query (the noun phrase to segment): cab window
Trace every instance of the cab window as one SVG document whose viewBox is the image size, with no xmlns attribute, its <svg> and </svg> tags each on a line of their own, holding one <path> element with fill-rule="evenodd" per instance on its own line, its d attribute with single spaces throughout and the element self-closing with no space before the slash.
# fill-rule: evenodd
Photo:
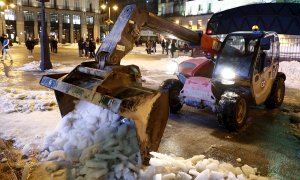
<svg viewBox="0 0 300 180">
<path fill-rule="evenodd" d="M 269 50 L 265 50 L 263 51 L 265 54 L 265 58 L 263 63 L 263 67 L 265 71 L 266 69 L 266 68 L 270 67 L 270 65 L 272 64 L 273 52 L 274 47 L 273 49 L 274 41 L 274 36 L 270 36 L 269 39 L 270 37 L 270 43 L 271 41 L 270 48 Z M 263 54 L 262 56 L 264 56 Z"/>
</svg>

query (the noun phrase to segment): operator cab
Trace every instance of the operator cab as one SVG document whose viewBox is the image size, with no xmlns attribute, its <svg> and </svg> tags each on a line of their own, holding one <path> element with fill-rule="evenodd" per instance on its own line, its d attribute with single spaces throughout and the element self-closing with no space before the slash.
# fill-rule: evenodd
<svg viewBox="0 0 300 180">
<path fill-rule="evenodd" d="M 221 91 L 217 94 L 224 92 L 226 89 L 234 87 L 246 87 L 249 94 L 252 93 L 256 103 L 259 104 L 265 100 L 265 98 L 261 99 L 259 97 L 255 97 L 262 93 L 262 89 L 266 89 L 264 95 L 260 95 L 263 97 L 271 91 L 271 85 L 278 71 L 279 55 L 279 42 L 278 35 L 274 32 L 253 31 L 241 32 L 235 32 L 228 34 L 223 43 L 217 58 L 212 76 L 214 85 Z M 256 93 L 255 91 L 259 92 L 261 93 Z"/>
</svg>

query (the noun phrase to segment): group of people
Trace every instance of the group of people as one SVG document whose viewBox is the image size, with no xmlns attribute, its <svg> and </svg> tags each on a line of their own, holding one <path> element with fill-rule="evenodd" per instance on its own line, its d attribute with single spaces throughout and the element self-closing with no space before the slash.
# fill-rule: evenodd
<svg viewBox="0 0 300 180">
<path fill-rule="evenodd" d="M 176 40 L 172 40 L 171 44 L 171 48 L 170 45 L 170 40 L 162 40 L 161 44 L 162 50 L 162 54 L 164 54 L 165 50 L 167 55 L 168 55 L 169 51 L 169 49 L 171 53 L 171 57 L 174 58 L 174 53 L 177 49 L 176 44 Z M 169 48 L 170 46 L 170 49 Z"/>
<path fill-rule="evenodd" d="M 82 37 L 78 42 L 79 56 L 80 57 L 93 58 L 95 57 L 96 43 L 93 38 L 87 39 L 89 38 L 86 38 L 85 42 Z M 97 42 L 98 44 L 98 41 Z"/>
<path fill-rule="evenodd" d="M 154 40 L 148 40 L 146 43 L 146 50 L 147 54 L 155 53 L 156 51 L 156 41 Z"/>
</svg>

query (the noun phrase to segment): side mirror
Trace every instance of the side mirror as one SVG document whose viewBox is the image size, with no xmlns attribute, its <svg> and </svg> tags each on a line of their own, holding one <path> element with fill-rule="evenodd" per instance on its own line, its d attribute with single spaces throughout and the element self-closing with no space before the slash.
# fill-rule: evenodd
<svg viewBox="0 0 300 180">
<path fill-rule="evenodd" d="M 270 48 L 271 43 L 269 38 L 262 38 L 260 41 L 260 46 L 261 50 L 269 50 Z"/>
</svg>

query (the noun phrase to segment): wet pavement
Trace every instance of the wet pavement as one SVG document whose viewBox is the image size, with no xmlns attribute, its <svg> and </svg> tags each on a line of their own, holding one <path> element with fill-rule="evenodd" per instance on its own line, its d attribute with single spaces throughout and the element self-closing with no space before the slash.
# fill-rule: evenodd
<svg viewBox="0 0 300 180">
<path fill-rule="evenodd" d="M 265 110 L 263 106 L 257 107 L 252 107 L 249 112 L 247 127 L 239 133 L 229 133 L 223 128 L 218 125 L 215 115 L 207 110 L 199 110 L 185 106 L 178 115 L 170 115 L 167 127 L 163 136 L 159 150 L 162 153 L 170 153 L 187 158 L 198 154 L 202 154 L 223 161 L 230 162 L 234 165 L 238 165 L 247 164 L 257 168 L 262 175 L 267 175 L 277 179 L 299 179 L 300 175 L 300 140 L 290 132 L 290 118 L 291 114 L 300 112 L 300 91 L 287 88 L 284 103 L 281 109 L 269 110 Z M 44 73 L 40 72 L 31 72 L 13 71 L 13 69 L 27 63 L 33 60 L 27 58 L 27 51 L 24 46 L 14 46 L 11 50 L 14 60 L 12 64 L 7 60 L 0 64 L 0 87 L 13 87 L 27 89 L 46 89 L 37 84 Z M 86 60 L 78 57 L 78 53 L 76 48 L 66 47 L 62 47 L 57 54 L 51 54 L 51 58 L 52 62 L 62 64 L 66 66 L 72 66 Z M 148 72 L 144 71 L 142 75 L 152 76 L 159 80 L 175 77 L 159 72 Z M 138 59 L 146 56 L 150 60 L 154 60 L 161 57 L 161 55 L 154 56 L 140 55 L 129 55 L 124 59 Z M 33 55 L 35 60 L 39 60 L 39 50 L 36 48 Z M 147 86 L 156 88 L 159 84 L 148 84 Z M 241 162 L 236 161 L 237 158 L 242 158 Z"/>
<path fill-rule="evenodd" d="M 217 120 L 214 114 L 205 110 L 199 110 L 184 106 L 180 113 L 175 115 L 170 115 L 169 121 L 162 140 L 159 151 L 165 153 L 170 153 L 187 158 L 197 154 L 202 154 L 226 162 L 230 162 L 234 165 L 240 165 L 247 164 L 253 167 L 257 167 L 259 172 L 263 175 L 267 175 L 277 179 L 299 179 L 300 175 L 300 159 L 299 155 L 300 147 L 300 140 L 291 133 L 290 127 L 290 123 L 291 112 L 286 112 L 299 107 L 300 97 L 299 90 L 287 89 L 285 100 L 281 109 L 267 110 L 262 106 L 258 107 L 253 107 L 250 109 L 247 127 L 239 133 L 230 133 L 218 125 Z M 243 161 L 240 163 L 235 160 L 240 157 Z M 294 101 L 289 100 L 294 99 Z"/>
</svg>

